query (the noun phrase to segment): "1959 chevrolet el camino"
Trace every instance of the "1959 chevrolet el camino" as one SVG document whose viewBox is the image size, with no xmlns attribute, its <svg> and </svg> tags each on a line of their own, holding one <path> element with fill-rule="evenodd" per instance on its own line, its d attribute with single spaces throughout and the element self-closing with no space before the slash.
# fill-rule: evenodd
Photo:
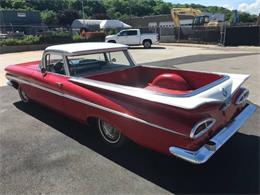
<svg viewBox="0 0 260 195">
<path fill-rule="evenodd" d="M 32 100 L 41 103 L 83 123 L 90 123 L 96 120 L 97 128 L 105 142 L 113 146 L 120 146 L 128 139 L 151 149 L 181 158 L 187 161 L 198 164 L 206 162 L 246 121 L 256 109 L 255 105 L 247 103 L 249 91 L 241 86 L 249 76 L 240 74 L 210 73 L 152 67 L 136 65 L 129 53 L 125 45 L 110 43 L 76 43 L 51 46 L 44 51 L 41 61 L 37 61 L 14 65 L 10 65 L 6 68 L 8 83 L 18 90 L 21 99 L 25 104 Z"/>
</svg>

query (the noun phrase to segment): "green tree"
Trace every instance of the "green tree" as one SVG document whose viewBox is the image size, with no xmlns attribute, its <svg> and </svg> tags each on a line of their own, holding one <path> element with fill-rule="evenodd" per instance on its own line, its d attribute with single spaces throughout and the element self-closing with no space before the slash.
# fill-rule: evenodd
<svg viewBox="0 0 260 195">
<path fill-rule="evenodd" d="M 14 0 L 12 1 L 11 2 L 12 8 L 17 9 L 26 9 L 27 8 L 26 3 L 26 1 L 24 0 Z"/>
<path fill-rule="evenodd" d="M 172 4 L 170 3 L 166 3 L 162 1 L 156 1 L 156 5 L 154 6 L 153 7 L 153 14 L 169 14 L 171 10 L 172 6 Z"/>
<path fill-rule="evenodd" d="M 43 22 L 47 25 L 49 26 L 53 25 L 57 25 L 58 23 L 57 15 L 56 12 L 55 12 L 51 10 L 46 10 L 41 12 L 41 16 L 42 22 Z"/>
<path fill-rule="evenodd" d="M 151 15 L 153 14 L 153 6 L 155 6 L 155 2 L 152 0 L 139 0 L 135 1 L 131 1 L 131 5 L 130 3 L 131 9 L 131 13 L 136 16 L 140 16 Z"/>
<path fill-rule="evenodd" d="M 103 0 L 103 2 L 102 2 L 106 10 L 107 14 L 109 18 L 114 19 L 120 18 L 123 14 L 131 15 L 131 5 L 130 7 L 132 1 L 120 0 Z"/>
<path fill-rule="evenodd" d="M 59 11 L 57 15 L 58 21 L 59 24 L 62 25 L 66 26 L 71 25 L 71 24 L 75 19 L 79 19 L 80 17 L 78 11 L 71 9 L 67 9 Z"/>
<path fill-rule="evenodd" d="M 100 1 L 93 0 L 89 0 L 85 3 L 84 4 L 84 11 L 86 15 L 90 18 L 100 19 L 101 16 L 101 19 L 105 17 L 106 19 L 106 10 L 103 3 Z"/>
<path fill-rule="evenodd" d="M 42 11 L 45 10 L 52 10 L 56 12 L 57 12 L 64 9 L 68 9 L 69 3 L 67 1 L 69 0 L 28 0 L 26 1 L 28 5 L 29 6 L 33 8 L 33 9 Z"/>
<path fill-rule="evenodd" d="M 257 16 L 256 15 L 252 15 L 248 13 L 244 12 L 239 12 L 239 17 L 241 22 L 246 22 L 244 23 L 249 22 L 256 22 L 257 20 Z"/>
</svg>

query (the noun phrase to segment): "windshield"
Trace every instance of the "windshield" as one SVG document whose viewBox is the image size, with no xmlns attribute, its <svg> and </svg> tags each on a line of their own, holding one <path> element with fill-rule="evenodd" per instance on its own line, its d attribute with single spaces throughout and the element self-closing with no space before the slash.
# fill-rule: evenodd
<svg viewBox="0 0 260 195">
<path fill-rule="evenodd" d="M 84 55 L 70 56 L 67 57 L 70 74 L 72 76 L 78 76 L 85 75 L 91 73 L 114 69 L 121 68 L 129 67 L 134 65 L 131 59 L 126 51 L 117 51 L 115 52 L 108 52 L 93 54 Z"/>
</svg>

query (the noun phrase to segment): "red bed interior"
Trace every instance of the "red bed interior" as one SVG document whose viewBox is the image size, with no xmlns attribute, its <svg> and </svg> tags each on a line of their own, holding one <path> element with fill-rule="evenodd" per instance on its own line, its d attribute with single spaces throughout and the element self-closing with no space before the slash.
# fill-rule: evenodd
<svg viewBox="0 0 260 195">
<path fill-rule="evenodd" d="M 224 76 L 208 73 L 203 73 L 190 71 L 178 70 L 172 70 L 160 68 L 150 67 L 138 66 L 135 67 L 119 71 L 112 72 L 88 77 L 90 79 L 123 85 L 128 86 L 143 88 L 150 90 L 164 93 L 177 94 L 186 94 L 191 92 L 206 85 L 219 79 Z"/>
</svg>

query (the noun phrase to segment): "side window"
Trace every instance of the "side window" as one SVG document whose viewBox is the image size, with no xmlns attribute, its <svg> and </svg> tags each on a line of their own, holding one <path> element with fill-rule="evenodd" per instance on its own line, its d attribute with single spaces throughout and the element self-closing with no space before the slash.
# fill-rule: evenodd
<svg viewBox="0 0 260 195">
<path fill-rule="evenodd" d="M 128 31 L 128 35 L 131 36 L 136 36 L 137 35 L 137 31 L 135 30 L 130 30 L 132 31 Z"/>
<path fill-rule="evenodd" d="M 122 31 L 121 33 L 120 31 L 120 36 L 127 36 L 128 35 L 127 31 Z"/>
<path fill-rule="evenodd" d="M 65 69 L 64 67 L 64 63 L 62 55 L 57 54 L 53 54 L 49 53 L 51 54 L 47 54 L 45 57 L 46 70 L 49 72 L 51 72 L 59 74 L 66 75 Z"/>
</svg>

